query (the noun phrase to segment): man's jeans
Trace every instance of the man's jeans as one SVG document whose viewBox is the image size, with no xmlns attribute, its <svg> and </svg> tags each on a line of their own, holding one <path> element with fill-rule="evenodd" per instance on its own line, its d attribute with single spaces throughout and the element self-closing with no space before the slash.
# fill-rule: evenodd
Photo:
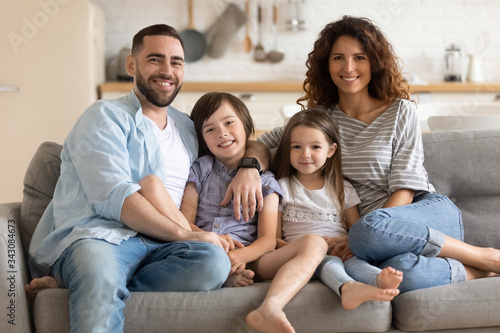
<svg viewBox="0 0 500 333">
<path fill-rule="evenodd" d="M 124 301 L 130 296 L 130 291 L 206 291 L 220 288 L 230 272 L 230 263 L 227 255 L 222 248 L 212 244 L 203 242 L 180 242 L 160 243 L 145 237 L 136 236 L 124 241 L 118 245 L 95 239 L 83 239 L 75 242 L 67 248 L 52 267 L 51 273 L 62 288 L 68 288 L 70 292 L 70 314 L 71 332 L 123 332 L 124 319 L 122 311 L 125 305 Z"/>
<path fill-rule="evenodd" d="M 352 252 L 357 256 L 376 266 L 383 268 L 390 266 L 404 272 L 403 281 L 399 288 L 401 292 L 464 281 L 466 277 L 464 266 L 457 260 L 437 257 L 444 243 L 444 235 L 463 241 L 463 225 L 460 211 L 447 197 L 433 193 L 428 193 L 417 197 L 412 204 L 403 206 L 374 210 L 363 217 L 352 226 L 349 232 L 349 245 Z"/>
</svg>

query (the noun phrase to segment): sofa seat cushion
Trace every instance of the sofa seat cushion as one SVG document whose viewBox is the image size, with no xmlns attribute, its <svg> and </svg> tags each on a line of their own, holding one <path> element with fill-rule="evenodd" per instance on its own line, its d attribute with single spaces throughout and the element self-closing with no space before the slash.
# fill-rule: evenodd
<svg viewBox="0 0 500 333">
<path fill-rule="evenodd" d="M 249 287 L 239 288 L 228 288 L 207 292 L 132 292 L 124 310 L 126 333 L 138 332 L 143 333 L 165 332 L 174 333 L 205 332 L 229 333 L 240 332 L 251 332 L 245 322 L 246 315 L 261 303 L 269 287 L 269 282 L 261 282 Z M 342 308 L 339 296 L 318 281 L 311 281 L 285 308 L 285 312 L 297 332 L 383 332 L 391 328 L 392 313 L 390 302 L 371 301 L 363 304 L 354 310 L 346 310 Z M 68 306 L 69 292 L 65 289 L 48 289 L 39 293 L 34 303 L 35 325 L 37 333 L 52 332 L 66 332 L 69 326 Z"/>
<path fill-rule="evenodd" d="M 500 326 L 500 276 L 463 282 L 442 286 L 408 292 L 397 296 L 393 301 L 393 325 L 403 331 L 419 331 L 447 329 Z"/>
</svg>

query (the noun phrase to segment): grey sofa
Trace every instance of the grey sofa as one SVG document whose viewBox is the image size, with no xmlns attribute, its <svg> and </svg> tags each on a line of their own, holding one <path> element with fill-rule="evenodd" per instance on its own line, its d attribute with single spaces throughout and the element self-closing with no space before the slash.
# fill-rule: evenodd
<svg viewBox="0 0 500 333">
<path fill-rule="evenodd" d="M 433 330 L 439 332 L 500 332 L 500 278 L 494 277 L 404 293 L 390 302 L 368 302 L 353 310 L 344 310 L 337 295 L 317 281 L 311 281 L 284 309 L 297 332 L 391 332 Z M 43 143 L 33 159 L 26 174 L 23 203 L 6 203 L 0 205 L 0 250 L 1 260 L 0 283 L 1 307 L 0 332 L 69 332 L 68 305 L 69 293 L 64 288 L 41 291 L 33 305 L 28 304 L 22 287 L 30 279 L 26 264 L 26 255 L 33 230 L 50 199 L 59 173 L 59 159 L 60 145 L 53 143 Z M 500 248 L 500 130 L 434 132 L 424 133 L 425 164 L 432 182 L 439 192 L 451 197 L 463 212 L 466 241 L 472 244 Z M 125 332 L 180 332 L 226 332 L 237 333 L 252 332 L 245 324 L 245 315 L 261 302 L 269 285 L 267 281 L 249 287 L 225 289 L 210 292 L 176 293 L 135 293 L 126 301 L 125 318 L 126 325 Z"/>
</svg>

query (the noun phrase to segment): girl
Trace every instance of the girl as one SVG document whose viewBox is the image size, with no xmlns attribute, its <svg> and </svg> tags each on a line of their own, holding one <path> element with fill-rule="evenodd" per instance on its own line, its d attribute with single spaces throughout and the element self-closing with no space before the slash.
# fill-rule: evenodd
<svg viewBox="0 0 500 333">
<path fill-rule="evenodd" d="M 309 109 L 295 114 L 289 121 L 285 129 L 272 166 L 283 192 L 281 207 L 281 218 L 284 241 L 292 241 L 307 234 L 313 233 L 321 235 L 332 248 L 337 243 L 347 242 L 347 230 L 359 217 L 357 206 L 359 199 L 351 184 L 344 180 L 341 168 L 341 150 L 334 124 L 323 110 Z M 353 309 L 363 302 L 370 300 L 391 301 L 399 292 L 398 287 L 402 279 L 402 272 L 390 268 L 380 269 L 354 257 L 346 261 L 355 269 L 364 273 L 375 286 L 355 282 L 346 272 L 340 258 L 336 256 L 327 256 L 317 271 L 320 279 L 341 297 L 344 308 Z M 343 258 L 348 258 L 348 253 L 344 253 Z M 287 243 L 278 241 L 283 247 Z"/>
<path fill-rule="evenodd" d="M 283 308 L 308 281 L 323 258 L 327 248 L 326 242 L 318 235 L 309 235 L 300 238 L 285 247 L 275 250 L 278 210 L 281 191 L 272 173 L 264 172 L 261 177 L 264 197 L 264 205 L 258 216 L 247 222 L 234 218 L 232 205 L 221 207 L 219 203 L 225 192 L 225 188 L 236 172 L 239 164 L 245 154 L 246 141 L 253 132 L 253 124 L 247 108 L 238 98 L 226 93 L 208 93 L 200 98 L 195 105 L 191 114 L 200 144 L 206 155 L 200 158 L 193 164 L 185 192 L 181 210 L 186 216 L 188 221 L 199 228 L 216 232 L 235 242 L 228 254 L 232 266 L 227 285 L 240 286 L 251 284 L 252 276 L 257 280 L 273 280 L 262 305 L 247 316 L 247 324 L 254 329 L 266 332 L 294 332 L 293 328 L 283 312 Z M 255 198 L 248 198 L 249 202 L 255 206 Z"/>
<path fill-rule="evenodd" d="M 317 107 L 327 110 L 330 117 L 338 126 L 343 154 L 343 172 L 356 190 L 361 200 L 359 207 L 362 218 L 353 225 L 349 233 L 349 246 L 355 255 L 382 268 L 390 266 L 403 271 L 405 277 L 398 289 L 403 292 L 488 276 L 495 272 L 500 272 L 500 250 L 473 246 L 463 242 L 463 229 L 460 211 L 447 197 L 437 194 L 428 179 L 423 160 L 421 132 L 415 106 L 410 100 L 409 85 L 402 75 L 398 60 L 390 44 L 380 30 L 368 19 L 345 16 L 341 20 L 328 24 L 320 34 L 306 63 L 308 69 L 304 83 L 305 96 L 297 102 L 306 102 L 308 107 Z M 277 147 L 283 129 L 276 129 L 260 138 L 270 147 Z"/>
</svg>

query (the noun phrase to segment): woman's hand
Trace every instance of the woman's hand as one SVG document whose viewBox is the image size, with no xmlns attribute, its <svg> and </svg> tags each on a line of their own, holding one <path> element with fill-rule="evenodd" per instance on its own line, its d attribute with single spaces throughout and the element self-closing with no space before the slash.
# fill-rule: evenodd
<svg viewBox="0 0 500 333">
<path fill-rule="evenodd" d="M 323 237 L 326 241 L 328 245 L 328 255 L 335 256 L 339 257 L 342 261 L 345 261 L 353 256 L 348 244 L 348 236 L 330 237 Z"/>
<path fill-rule="evenodd" d="M 263 198 L 261 184 L 261 178 L 258 170 L 254 168 L 240 168 L 228 187 L 226 194 L 221 203 L 222 206 L 227 205 L 233 197 L 234 216 L 237 221 L 241 218 L 240 207 L 243 214 L 243 220 L 246 222 L 255 215 L 256 210 L 261 211 L 263 204 Z"/>
</svg>

